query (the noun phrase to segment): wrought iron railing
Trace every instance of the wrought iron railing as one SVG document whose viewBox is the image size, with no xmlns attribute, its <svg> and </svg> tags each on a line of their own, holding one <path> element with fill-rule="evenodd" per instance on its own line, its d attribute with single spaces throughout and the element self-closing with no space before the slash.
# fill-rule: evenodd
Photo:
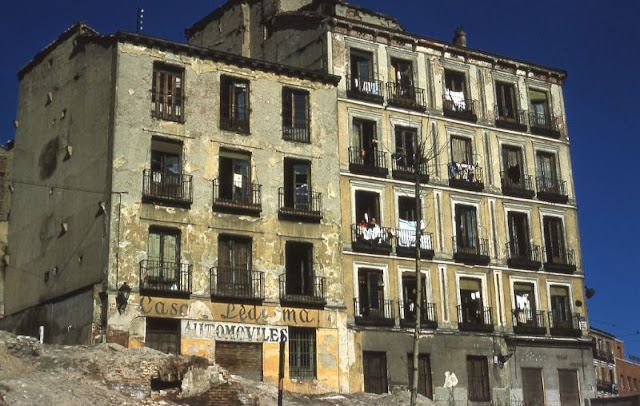
<svg viewBox="0 0 640 406">
<path fill-rule="evenodd" d="M 151 113 L 152 117 L 160 118 L 166 120 L 176 121 L 180 122 L 184 121 L 184 99 L 181 91 L 178 91 L 174 94 L 168 94 L 163 92 L 159 92 L 155 90 L 151 90 L 152 100 L 152 108 Z"/>
<path fill-rule="evenodd" d="M 387 97 L 389 104 L 391 104 L 412 109 L 424 110 L 426 107 L 424 89 L 410 86 L 404 86 L 395 82 L 387 82 Z"/>
<path fill-rule="evenodd" d="M 518 190 L 529 191 L 534 192 L 534 185 L 533 176 L 516 172 L 516 174 L 513 174 L 508 171 L 500 171 L 501 183 L 503 191 Z"/>
<path fill-rule="evenodd" d="M 299 188 L 296 190 L 287 190 L 287 188 L 282 187 L 278 189 L 279 201 L 279 212 L 284 215 L 300 217 L 307 217 L 316 219 L 320 219 L 322 216 L 322 198 L 321 193 L 313 192 L 311 190 Z"/>
<path fill-rule="evenodd" d="M 529 124 L 533 132 L 537 129 L 545 130 L 554 132 L 559 131 L 558 121 L 557 118 L 549 114 L 543 113 L 529 112 Z"/>
<path fill-rule="evenodd" d="M 469 239 L 460 239 L 459 240 L 457 236 L 453 236 L 452 239 L 454 254 L 468 255 L 475 256 L 489 256 L 489 244 L 488 239 L 474 237 Z"/>
<path fill-rule="evenodd" d="M 365 80 L 361 78 L 347 75 L 347 90 L 349 97 L 372 100 L 382 102 L 384 97 L 383 82 L 378 80 Z"/>
<path fill-rule="evenodd" d="M 360 224 L 352 224 L 351 229 L 351 235 L 352 247 L 355 251 L 379 253 L 386 254 L 390 253 L 392 247 L 391 243 L 393 236 L 393 229 L 386 227 L 381 227 L 377 225 L 367 224 L 362 223 Z"/>
<path fill-rule="evenodd" d="M 401 321 L 403 325 L 408 326 L 414 325 L 417 317 L 417 311 L 415 303 L 411 302 L 398 303 L 399 307 L 399 313 L 401 316 Z M 430 325 L 437 324 L 436 304 L 423 301 L 423 305 L 421 309 L 421 317 L 420 325 Z"/>
<path fill-rule="evenodd" d="M 192 175 L 174 174 L 163 171 L 155 171 L 147 169 L 143 171 L 143 198 L 148 199 L 179 203 L 184 204 L 188 204 L 192 203 Z"/>
<path fill-rule="evenodd" d="M 392 174 L 394 178 L 413 181 L 415 180 L 416 168 L 414 161 L 414 157 L 404 154 L 395 153 L 391 155 L 392 161 Z M 418 174 L 421 179 L 421 182 L 428 182 L 428 172 L 426 163 L 422 163 L 417 165 Z"/>
<path fill-rule="evenodd" d="M 514 266 L 523 265 L 527 268 L 531 269 L 525 265 L 533 266 L 537 268 L 539 267 L 542 261 L 542 248 L 538 245 L 532 245 L 528 243 L 522 245 L 515 242 L 510 241 L 506 243 L 506 251 L 509 264 Z"/>
<path fill-rule="evenodd" d="M 581 316 L 563 309 L 553 309 L 548 312 L 548 318 L 551 335 L 560 335 L 581 336 L 581 325 L 580 327 Z"/>
<path fill-rule="evenodd" d="M 281 300 L 290 303 L 313 305 L 314 304 L 325 304 L 325 278 L 317 276 L 308 278 L 296 278 L 295 282 L 291 279 L 288 278 L 286 273 L 279 276 L 279 291 Z"/>
<path fill-rule="evenodd" d="M 143 291 L 153 291 L 161 293 L 181 294 L 190 294 L 192 287 L 192 265 L 190 264 L 173 261 L 166 261 L 145 259 L 140 262 L 140 289 Z"/>
<path fill-rule="evenodd" d="M 210 270 L 210 292 L 212 297 L 236 299 L 259 300 L 264 300 L 264 273 L 262 272 L 244 269 L 236 269 L 228 267 L 212 267 Z"/>
<path fill-rule="evenodd" d="M 415 256 L 416 240 L 416 229 L 396 229 L 394 233 L 396 248 L 396 254 L 404 256 Z M 433 255 L 433 238 L 431 233 L 423 232 L 420 237 L 420 245 L 421 255 Z"/>
<path fill-rule="evenodd" d="M 310 143 L 310 123 L 307 118 L 301 125 L 290 127 L 292 126 L 283 126 L 283 139 L 297 142 Z"/>
<path fill-rule="evenodd" d="M 551 193 L 559 195 L 566 195 L 566 181 L 550 177 L 537 176 L 536 179 L 536 185 L 539 192 Z"/>
<path fill-rule="evenodd" d="M 361 321 L 366 321 L 386 323 L 393 323 L 395 319 L 395 315 L 393 313 L 393 301 L 376 298 L 373 302 L 370 298 L 366 303 L 358 298 L 354 298 L 354 310 L 356 318 L 356 322 Z"/>
<path fill-rule="evenodd" d="M 455 185 L 462 186 L 465 184 L 474 185 L 483 185 L 483 172 L 481 167 L 477 164 L 463 163 L 451 162 L 449 165 L 449 178 L 451 184 L 455 183 Z"/>
<path fill-rule="evenodd" d="M 225 116 L 221 116 L 220 120 L 220 124 L 221 128 L 225 130 L 236 131 L 242 133 L 249 133 L 249 121 L 248 117 L 234 117 L 236 116 L 229 117 Z"/>
<path fill-rule="evenodd" d="M 607 352 L 603 350 L 596 349 L 593 352 L 594 359 L 595 358 L 606 362 L 613 363 L 615 362 L 614 354 L 610 352 Z"/>
<path fill-rule="evenodd" d="M 526 131 L 526 112 L 523 110 L 516 110 L 512 108 L 501 108 L 496 105 L 494 109 L 494 113 L 497 127 L 498 126 L 510 128 L 514 128 L 514 126 L 523 127 Z"/>
<path fill-rule="evenodd" d="M 443 95 L 443 111 L 445 115 L 461 118 L 466 118 L 475 120 L 476 110 L 476 102 L 475 100 L 454 96 L 455 92 L 450 92 Z"/>
<path fill-rule="evenodd" d="M 482 307 L 471 305 L 457 305 L 459 329 L 464 330 L 485 330 L 493 327 L 492 320 L 492 307 Z"/>
<path fill-rule="evenodd" d="M 350 170 L 360 171 L 362 170 L 367 171 L 368 169 L 376 171 L 381 171 L 387 172 L 386 152 L 380 151 L 376 148 L 368 148 L 370 149 L 355 147 L 349 147 L 349 158 Z"/>
<path fill-rule="evenodd" d="M 261 185 L 255 183 L 247 184 L 240 186 L 233 185 L 229 186 L 227 190 L 223 188 L 220 179 L 213 179 L 213 208 L 219 208 L 236 209 L 252 211 L 261 211 Z"/>
<path fill-rule="evenodd" d="M 573 249 L 566 249 L 565 247 L 557 246 L 555 247 L 551 247 L 545 248 L 544 253 L 544 257 L 545 267 L 556 265 L 570 268 L 575 269 L 576 264 L 575 257 L 575 253 Z"/>
<path fill-rule="evenodd" d="M 543 334 L 546 332 L 545 321 L 545 311 L 533 311 L 530 309 L 523 309 L 517 308 L 512 311 L 512 319 L 514 331 L 516 333 L 533 334 L 538 333 Z"/>
</svg>

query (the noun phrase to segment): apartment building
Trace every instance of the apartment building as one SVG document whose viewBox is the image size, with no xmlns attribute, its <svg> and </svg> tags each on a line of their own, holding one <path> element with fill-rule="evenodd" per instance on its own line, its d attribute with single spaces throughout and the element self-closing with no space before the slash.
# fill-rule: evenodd
<svg viewBox="0 0 640 406">
<path fill-rule="evenodd" d="M 615 367 L 617 383 L 617 388 L 618 394 L 622 396 L 629 395 L 640 394 L 640 358 L 632 355 L 628 356 L 626 354 L 623 340 L 615 337 Z"/>
<path fill-rule="evenodd" d="M 300 392 L 339 392 L 349 372 L 340 360 L 348 358 L 346 319 L 340 258 L 341 220 L 336 114 L 338 76 L 261 61 L 204 48 L 124 32 L 104 36 L 78 22 L 36 55 L 19 73 L 19 96 L 14 169 L 21 182 L 13 182 L 9 253 L 11 260 L 4 277 L 5 330 L 43 337 L 45 342 L 64 344 L 116 342 L 132 348 L 146 346 L 169 352 L 207 356 L 238 374 L 277 383 L 281 342 L 285 341 L 285 389 Z"/>
<path fill-rule="evenodd" d="M 466 47 L 466 34 L 458 29 L 451 43 L 407 32 L 396 19 L 338 0 L 230 0 L 185 31 L 190 44 L 340 76 L 337 117 L 341 212 L 341 256 L 348 330 L 352 333 L 356 352 L 350 374 L 349 391 L 385 392 L 410 386 L 417 283 L 415 268 L 416 244 L 420 244 L 420 278 L 423 285 L 420 323 L 419 392 L 439 402 L 523 402 L 528 405 L 558 404 L 577 405 L 596 394 L 591 341 L 588 335 L 576 205 L 562 87 L 566 71 Z M 425 150 L 426 163 L 416 162 L 417 150 Z M 415 232 L 417 223 L 423 229 L 419 243 Z M 419 197 L 415 192 L 416 177 L 419 181 Z"/>
<path fill-rule="evenodd" d="M 616 357 L 621 356 L 624 360 L 624 356 L 620 354 L 622 352 L 621 343 L 611 334 L 602 330 L 597 329 L 591 326 L 590 332 L 593 338 L 593 356 L 595 373 L 597 380 L 597 397 L 601 398 L 610 397 L 618 393 L 617 379 L 618 375 L 616 368 Z"/>
</svg>

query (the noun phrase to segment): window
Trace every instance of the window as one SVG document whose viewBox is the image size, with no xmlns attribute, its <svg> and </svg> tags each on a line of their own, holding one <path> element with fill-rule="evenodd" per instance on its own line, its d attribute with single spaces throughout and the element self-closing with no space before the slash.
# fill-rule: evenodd
<svg viewBox="0 0 640 406">
<path fill-rule="evenodd" d="M 180 354 L 180 334 L 181 330 L 180 325 L 180 319 L 158 318 L 153 318 L 147 317 L 146 320 L 145 346 L 165 353 L 176 354 Z"/>
<path fill-rule="evenodd" d="M 552 285 L 550 288 L 550 295 L 552 318 L 555 327 L 567 327 L 571 326 L 571 316 L 570 299 L 568 287 Z"/>
<path fill-rule="evenodd" d="M 149 230 L 148 240 L 147 257 L 143 270 L 145 271 L 143 286 L 150 289 L 178 291 L 186 289 L 186 286 L 181 286 L 180 247 L 180 231 L 176 229 L 163 228 L 159 227 L 151 227 Z"/>
<path fill-rule="evenodd" d="M 311 210 L 311 186 L 310 182 L 311 174 L 311 165 L 309 161 L 300 160 L 285 158 L 284 163 L 284 192 L 285 206 L 291 208 L 306 211 Z"/>
<path fill-rule="evenodd" d="M 518 324 L 526 324 L 533 323 L 537 324 L 536 299 L 535 301 L 534 285 L 531 283 L 526 283 L 518 282 L 513 285 L 516 308 L 515 314 Z"/>
<path fill-rule="evenodd" d="M 290 295 L 315 296 L 314 291 L 313 264 L 313 245 L 309 243 L 295 242 L 288 241 L 285 245 L 285 254 L 286 262 L 285 266 L 286 278 L 286 294 Z"/>
<path fill-rule="evenodd" d="M 352 92 L 355 92 L 356 96 L 368 96 L 367 99 L 378 102 L 382 102 L 382 89 L 380 83 L 376 78 L 376 73 L 374 69 L 374 62 L 373 53 L 355 49 L 350 49 L 350 71 L 351 75 L 349 84 Z"/>
<path fill-rule="evenodd" d="M 548 103 L 547 96 L 546 92 L 530 88 L 529 91 L 530 111 L 531 125 L 537 127 L 546 127 L 549 122 L 549 108 Z"/>
<path fill-rule="evenodd" d="M 521 148 L 512 146 L 502 146 L 502 157 L 503 171 L 502 178 L 504 186 L 513 187 L 524 188 L 525 186 L 523 157 Z"/>
<path fill-rule="evenodd" d="M 417 129 L 407 127 L 395 126 L 395 142 L 396 152 L 393 158 L 395 160 L 396 166 L 408 170 L 412 170 L 414 165 L 414 157 L 418 141 L 417 138 Z"/>
<path fill-rule="evenodd" d="M 405 319 L 415 321 L 416 315 L 417 291 L 417 278 L 413 275 L 402 275 L 403 315 L 401 316 Z M 422 302 L 426 304 L 426 280 L 424 276 L 421 277 L 421 294 Z M 423 306 L 421 315 L 423 320 L 433 320 L 434 317 L 428 318 L 428 316 L 434 316 L 429 314 L 423 314 L 428 310 Z"/>
<path fill-rule="evenodd" d="M 183 180 L 181 165 L 182 144 L 174 141 L 153 138 L 151 145 L 151 165 L 149 177 L 150 185 L 148 192 L 151 196 L 178 199 L 183 198 Z"/>
<path fill-rule="evenodd" d="M 291 141 L 306 142 L 310 142 L 309 129 L 310 122 L 309 117 L 310 113 L 309 108 L 309 92 L 302 90 L 288 88 L 284 88 L 282 97 L 283 103 L 282 111 L 283 119 L 283 138 Z"/>
<path fill-rule="evenodd" d="M 486 357 L 478 356 L 467 356 L 468 395 L 468 399 L 471 401 L 483 401 L 487 402 L 491 400 L 489 381 L 488 364 Z"/>
<path fill-rule="evenodd" d="M 473 165 L 474 163 L 471 139 L 465 137 L 451 136 L 451 146 L 452 162 L 458 164 L 462 164 Z"/>
<path fill-rule="evenodd" d="M 465 324 L 486 324 L 484 318 L 484 310 L 482 294 L 482 284 L 480 279 L 472 278 L 460 278 L 459 285 L 460 283 L 460 300 L 461 304 L 460 309 L 460 317 L 459 322 Z"/>
<path fill-rule="evenodd" d="M 418 384 L 417 391 L 424 396 L 428 397 L 429 399 L 433 399 L 431 376 L 430 358 L 429 354 L 418 354 Z M 411 388 L 413 384 L 413 353 L 407 353 L 408 367 L 409 387 Z"/>
<path fill-rule="evenodd" d="M 355 193 L 355 202 L 356 218 L 360 223 L 363 219 L 367 225 L 375 220 L 375 224 L 381 224 L 382 220 L 380 215 L 379 194 L 376 192 L 357 190 Z"/>
<path fill-rule="evenodd" d="M 543 219 L 544 237 L 545 241 L 546 261 L 552 263 L 563 264 L 567 262 L 563 232 L 562 219 L 560 218 L 548 216 L 544 216 Z"/>
<path fill-rule="evenodd" d="M 529 258 L 529 231 L 527 217 L 526 213 L 511 211 L 509 211 L 507 216 L 508 220 L 509 242 L 509 253 L 511 258 Z"/>
<path fill-rule="evenodd" d="M 466 100 L 466 86 L 464 73 L 460 72 L 445 70 L 445 83 L 444 106 L 445 111 L 452 111 L 459 112 L 466 111 L 471 107 L 466 105 L 471 101 Z"/>
<path fill-rule="evenodd" d="M 183 81 L 184 69 L 156 63 L 153 68 L 152 89 L 152 115 L 165 120 L 180 121 L 184 121 L 183 110 Z"/>
<path fill-rule="evenodd" d="M 558 191 L 558 179 L 555 155 L 551 153 L 541 152 L 536 153 L 537 163 L 537 167 L 539 179 L 538 186 L 539 188 L 543 188 L 544 191 Z"/>
<path fill-rule="evenodd" d="M 360 163 L 366 166 L 378 166 L 377 156 L 378 154 L 378 143 L 376 125 L 375 121 L 354 118 L 353 121 L 352 142 L 351 140 L 353 150 L 352 154 L 351 161 Z"/>
<path fill-rule="evenodd" d="M 386 318 L 384 288 L 383 271 L 378 269 L 362 268 L 358 270 L 358 281 L 359 313 L 362 317 L 369 318 L 378 318 L 376 319 Z"/>
<path fill-rule="evenodd" d="M 416 237 L 416 225 L 417 220 L 416 205 L 416 200 L 414 197 L 400 196 L 398 199 L 398 219 L 399 227 L 396 231 L 396 240 L 398 248 L 411 248 L 415 249 Z M 422 250 L 433 250 L 432 244 L 431 235 L 427 233 L 421 233 L 420 246 Z M 408 251 L 409 255 L 414 255 L 415 251 Z"/>
<path fill-rule="evenodd" d="M 412 63 L 409 61 L 393 58 L 391 60 L 391 67 L 390 74 L 396 90 L 393 92 L 394 98 L 398 97 L 403 98 L 414 98 L 415 94 L 413 86 L 413 72 Z"/>
<path fill-rule="evenodd" d="M 220 125 L 222 129 L 235 130 L 241 132 L 249 132 L 249 82 L 244 80 L 227 76 L 221 76 L 221 82 Z"/>
<path fill-rule="evenodd" d="M 236 151 L 221 149 L 219 159 L 219 198 L 240 203 L 252 203 L 251 165 L 250 167 L 251 158 L 251 154 L 241 151 Z"/>
<path fill-rule="evenodd" d="M 496 82 L 497 120 L 516 121 L 516 106 L 515 87 L 513 84 L 501 82 Z"/>
<path fill-rule="evenodd" d="M 316 379 L 316 330 L 312 328 L 289 327 L 289 376 L 293 379 Z"/>
<path fill-rule="evenodd" d="M 476 208 L 472 206 L 462 205 L 456 205 L 455 208 L 456 236 L 456 245 L 459 251 L 468 251 L 473 254 L 475 254 L 479 244 L 477 230 Z"/>
<path fill-rule="evenodd" d="M 250 238 L 227 235 L 220 235 L 218 241 L 218 265 L 216 279 L 218 295 L 229 296 L 252 297 L 259 292 L 253 292 L 251 272 L 252 264 L 252 242 Z"/>
</svg>

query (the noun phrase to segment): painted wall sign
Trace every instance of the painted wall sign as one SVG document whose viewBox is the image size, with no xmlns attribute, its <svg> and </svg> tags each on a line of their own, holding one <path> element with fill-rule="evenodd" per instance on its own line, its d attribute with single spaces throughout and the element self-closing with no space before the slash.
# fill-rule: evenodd
<svg viewBox="0 0 640 406">
<path fill-rule="evenodd" d="M 265 342 L 272 343 L 276 343 L 282 341 L 288 341 L 288 328 L 285 326 L 265 326 L 253 324 L 230 323 L 222 322 L 215 322 L 188 320 L 182 320 L 181 327 L 183 338 L 209 339 L 220 341 L 243 342 L 263 343 Z"/>
</svg>

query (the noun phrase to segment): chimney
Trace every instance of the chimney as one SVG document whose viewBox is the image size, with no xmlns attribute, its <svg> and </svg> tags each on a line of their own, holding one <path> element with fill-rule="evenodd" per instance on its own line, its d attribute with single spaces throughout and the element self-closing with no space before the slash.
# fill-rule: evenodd
<svg viewBox="0 0 640 406">
<path fill-rule="evenodd" d="M 454 45 L 464 47 L 466 47 L 466 32 L 464 31 L 462 26 L 460 27 L 455 29 L 453 39 L 452 41 Z"/>
</svg>

